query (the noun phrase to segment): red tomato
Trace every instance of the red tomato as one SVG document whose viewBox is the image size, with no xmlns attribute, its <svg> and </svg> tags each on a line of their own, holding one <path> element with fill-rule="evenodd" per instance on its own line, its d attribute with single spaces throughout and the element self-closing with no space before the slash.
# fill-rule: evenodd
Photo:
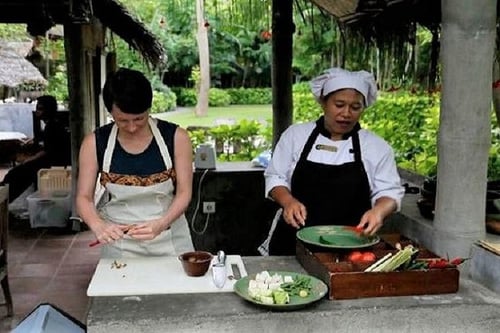
<svg viewBox="0 0 500 333">
<path fill-rule="evenodd" d="M 376 257 L 374 253 L 370 252 L 365 252 L 363 253 L 362 254 L 361 261 L 368 262 L 375 261 L 376 259 Z"/>
<path fill-rule="evenodd" d="M 352 262 L 356 262 L 361 261 L 363 254 L 359 251 L 353 251 L 348 255 L 347 259 Z"/>
</svg>

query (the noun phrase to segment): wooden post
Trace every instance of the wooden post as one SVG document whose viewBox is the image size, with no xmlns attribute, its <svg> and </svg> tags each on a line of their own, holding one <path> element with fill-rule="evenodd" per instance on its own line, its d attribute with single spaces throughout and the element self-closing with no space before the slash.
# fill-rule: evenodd
<svg viewBox="0 0 500 333">
<path fill-rule="evenodd" d="M 72 154 L 72 191 L 73 203 L 76 192 L 76 181 L 78 177 L 78 159 L 81 143 L 85 135 L 95 129 L 96 125 L 96 101 L 98 94 L 95 90 L 93 67 L 94 50 L 99 39 L 97 36 L 101 30 L 97 21 L 92 21 L 91 24 L 82 25 L 67 23 L 64 27 L 64 37 L 67 67 L 68 79 L 69 104 Z"/>
<path fill-rule="evenodd" d="M 292 39 L 295 28 L 293 21 L 293 0 L 272 0 L 272 81 L 273 113 L 273 147 L 275 146 L 283 131 L 291 125 L 293 120 L 292 75 L 293 39 Z"/>
</svg>

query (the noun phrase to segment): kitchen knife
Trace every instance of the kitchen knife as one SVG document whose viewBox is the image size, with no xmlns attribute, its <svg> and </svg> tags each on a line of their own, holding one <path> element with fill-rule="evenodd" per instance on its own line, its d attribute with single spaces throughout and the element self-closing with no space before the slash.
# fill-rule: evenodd
<svg viewBox="0 0 500 333">
<path fill-rule="evenodd" d="M 223 288 L 225 284 L 227 276 L 226 265 L 226 256 L 224 252 L 225 251 L 219 250 L 217 256 L 217 262 L 212 265 L 213 282 L 218 289 Z"/>
</svg>

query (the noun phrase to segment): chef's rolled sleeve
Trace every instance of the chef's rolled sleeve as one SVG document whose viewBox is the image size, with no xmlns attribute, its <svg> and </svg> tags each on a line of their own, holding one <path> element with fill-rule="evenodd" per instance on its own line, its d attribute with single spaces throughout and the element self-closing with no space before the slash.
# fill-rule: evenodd
<svg viewBox="0 0 500 333">
<path fill-rule="evenodd" d="M 404 188 L 401 184 L 401 181 L 394 158 L 394 154 L 391 148 L 387 147 L 378 162 L 374 167 L 374 171 L 368 173 L 370 180 L 372 193 L 371 194 L 372 207 L 378 199 L 382 197 L 389 197 L 396 201 L 397 211 L 400 211 L 401 207 L 401 202 L 404 195 Z"/>
</svg>

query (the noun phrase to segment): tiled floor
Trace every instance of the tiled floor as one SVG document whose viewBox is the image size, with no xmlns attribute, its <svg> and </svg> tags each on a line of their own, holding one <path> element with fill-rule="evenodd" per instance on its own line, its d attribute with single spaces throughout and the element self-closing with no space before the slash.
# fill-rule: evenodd
<svg viewBox="0 0 500 333">
<path fill-rule="evenodd" d="M 51 303 L 85 324 L 89 301 L 86 291 L 99 257 L 99 247 L 92 248 L 87 245 L 95 238 L 90 231 L 76 232 L 46 229 L 31 229 L 27 220 L 12 219 L 10 223 L 10 235 L 8 247 L 9 280 L 13 298 L 15 316 L 7 319 L 5 307 L 0 307 L 0 332 L 7 332 L 16 327 L 21 320 L 41 303 Z M 3 299 L 3 293 L 0 292 L 0 303 Z"/>
</svg>

